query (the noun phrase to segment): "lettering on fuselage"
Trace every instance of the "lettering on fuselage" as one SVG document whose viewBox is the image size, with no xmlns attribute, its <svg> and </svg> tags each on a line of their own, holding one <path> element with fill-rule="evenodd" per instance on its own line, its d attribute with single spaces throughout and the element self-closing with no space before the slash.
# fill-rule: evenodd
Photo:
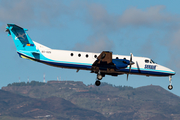
<svg viewBox="0 0 180 120">
<path fill-rule="evenodd" d="M 51 51 L 42 51 L 42 53 L 51 53 Z"/>
<path fill-rule="evenodd" d="M 145 65 L 145 69 L 154 69 L 155 70 L 156 69 L 156 65 Z"/>
</svg>

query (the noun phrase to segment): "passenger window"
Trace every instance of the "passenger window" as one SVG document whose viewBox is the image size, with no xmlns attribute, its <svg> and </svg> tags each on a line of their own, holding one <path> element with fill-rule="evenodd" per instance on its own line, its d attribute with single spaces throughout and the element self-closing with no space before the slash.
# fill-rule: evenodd
<svg viewBox="0 0 180 120">
<path fill-rule="evenodd" d="M 81 54 L 78 54 L 79 57 L 81 57 Z"/>
<path fill-rule="evenodd" d="M 72 56 L 73 56 L 73 53 L 69 54 Z"/>
<path fill-rule="evenodd" d="M 149 63 L 149 60 L 145 60 L 145 63 Z"/>
<path fill-rule="evenodd" d="M 126 58 L 122 58 L 125 59 L 126 61 Z"/>
<path fill-rule="evenodd" d="M 116 59 L 119 59 L 117 56 Z"/>
<path fill-rule="evenodd" d="M 88 58 L 88 56 L 90 55 L 86 54 L 86 58 Z"/>
<path fill-rule="evenodd" d="M 97 55 L 94 55 L 94 58 L 97 58 Z"/>
</svg>

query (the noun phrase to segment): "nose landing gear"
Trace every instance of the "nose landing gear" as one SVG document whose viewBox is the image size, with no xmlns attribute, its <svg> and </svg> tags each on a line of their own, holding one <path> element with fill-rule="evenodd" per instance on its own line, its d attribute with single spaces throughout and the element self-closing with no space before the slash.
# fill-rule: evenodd
<svg viewBox="0 0 180 120">
<path fill-rule="evenodd" d="M 172 84 L 171 86 L 172 82 L 172 76 L 169 76 L 169 84 L 168 89 L 170 90 L 174 89 L 173 88 Z"/>
<path fill-rule="evenodd" d="M 168 87 L 169 90 L 172 90 L 173 88 L 172 84 L 171 86 L 170 84 Z"/>
</svg>

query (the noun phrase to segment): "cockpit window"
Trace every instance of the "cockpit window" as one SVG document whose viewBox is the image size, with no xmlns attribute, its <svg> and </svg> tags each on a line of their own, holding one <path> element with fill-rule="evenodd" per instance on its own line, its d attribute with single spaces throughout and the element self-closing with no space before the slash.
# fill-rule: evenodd
<svg viewBox="0 0 180 120">
<path fill-rule="evenodd" d="M 146 58 L 145 63 L 149 63 L 149 59 L 148 61 Z"/>
<path fill-rule="evenodd" d="M 156 62 L 154 62 L 151 58 L 151 62 L 150 63 L 156 64 Z"/>
</svg>

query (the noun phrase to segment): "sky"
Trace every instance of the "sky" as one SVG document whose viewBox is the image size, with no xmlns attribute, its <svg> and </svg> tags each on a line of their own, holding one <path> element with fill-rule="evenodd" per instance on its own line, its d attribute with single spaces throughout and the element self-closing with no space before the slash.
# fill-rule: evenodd
<svg viewBox="0 0 180 120">
<path fill-rule="evenodd" d="M 94 84 L 96 78 L 96 74 L 92 73 L 90 75 L 90 71 L 80 71 L 76 74 L 76 70 L 58 68 L 49 66 L 43 64 L 20 58 L 17 53 L 11 36 L 7 36 L 5 29 L 8 23 L 13 23 L 24 28 L 28 29 L 28 33 L 32 40 L 44 45 L 53 49 L 74 50 L 79 51 L 96 52 L 100 53 L 105 50 L 108 51 L 113 51 L 113 54 L 128 55 L 131 53 L 135 56 L 147 57 L 152 59 L 159 64 L 167 67 L 175 71 L 176 75 L 172 77 L 172 84 L 174 88 L 170 92 L 179 96 L 180 96 L 180 73 L 180 52 L 180 12 L 179 7 L 180 1 L 176 0 L 171 1 L 167 0 L 153 0 L 149 1 L 139 0 L 78 0 L 51 0 L 51 3 L 47 0 L 18 0 L 14 1 L 8 0 L 0 0 L 0 37 L 1 41 L 0 50 L 0 87 L 6 86 L 7 84 L 20 81 L 25 82 L 34 80 L 43 82 L 43 75 L 45 74 L 46 81 L 53 80 L 57 80 L 57 76 L 61 80 L 66 80 L 81 81 L 87 85 Z M 131 86 L 135 88 L 150 85 L 157 85 L 162 87 L 168 91 L 169 79 L 168 77 L 150 77 L 134 75 L 130 75 L 128 81 L 126 81 L 126 75 L 122 75 L 117 77 L 110 76 L 106 76 L 102 81 L 118 86 L 120 85 L 125 86 Z"/>
</svg>

